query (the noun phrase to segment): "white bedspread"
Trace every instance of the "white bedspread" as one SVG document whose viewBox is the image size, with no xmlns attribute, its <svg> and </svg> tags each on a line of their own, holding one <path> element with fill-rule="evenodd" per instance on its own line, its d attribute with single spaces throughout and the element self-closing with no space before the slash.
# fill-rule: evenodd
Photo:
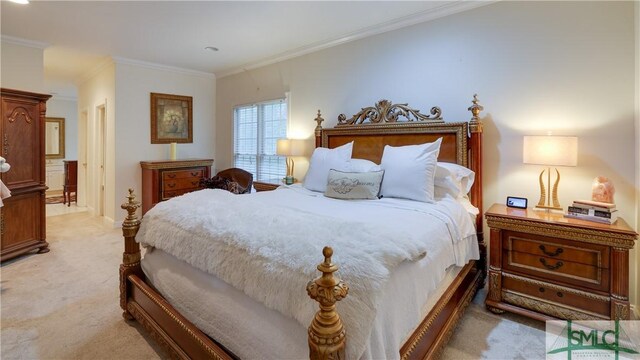
<svg viewBox="0 0 640 360">
<path fill-rule="evenodd" d="M 159 248 L 186 262 L 223 280 L 266 306 L 294 319 L 306 327 L 318 306 L 306 296 L 304 289 L 307 281 L 316 276 L 315 266 L 321 259 L 321 248 L 326 244 L 334 247 L 334 261 L 340 265 L 339 275 L 350 285 L 350 295 L 339 304 L 349 338 L 347 349 L 347 358 L 361 358 L 370 337 L 375 315 L 391 272 L 401 263 L 418 259 L 427 252 L 439 252 L 443 246 L 455 255 L 459 241 L 476 234 L 470 219 L 464 208 L 453 201 L 442 201 L 437 204 L 426 204 L 390 199 L 375 201 L 344 201 L 326 198 L 300 188 L 293 187 L 246 196 L 236 196 L 221 190 L 205 190 L 189 194 L 158 204 L 145 215 L 138 237 L 139 242 Z M 469 257 L 454 256 L 450 262 L 463 266 Z"/>
</svg>

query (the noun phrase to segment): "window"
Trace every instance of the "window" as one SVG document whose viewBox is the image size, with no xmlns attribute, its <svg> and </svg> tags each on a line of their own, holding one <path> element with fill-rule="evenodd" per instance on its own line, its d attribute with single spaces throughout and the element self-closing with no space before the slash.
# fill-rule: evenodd
<svg viewBox="0 0 640 360">
<path fill-rule="evenodd" d="M 276 143 L 278 139 L 286 138 L 287 132 L 287 119 L 288 109 L 286 99 L 264 102 L 256 104 L 239 106 L 234 109 L 234 166 L 243 169 L 252 173 L 255 180 L 279 179 L 284 177 L 286 173 L 285 157 L 276 155 Z"/>
</svg>

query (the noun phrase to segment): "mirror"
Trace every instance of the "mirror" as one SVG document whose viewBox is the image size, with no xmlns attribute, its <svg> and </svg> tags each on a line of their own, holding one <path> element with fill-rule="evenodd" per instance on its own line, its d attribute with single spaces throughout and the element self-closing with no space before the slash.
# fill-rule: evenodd
<svg viewBox="0 0 640 360">
<path fill-rule="evenodd" d="M 65 157 L 65 118 L 51 118 L 47 117 L 45 124 L 45 155 L 46 159 L 64 159 Z"/>
</svg>

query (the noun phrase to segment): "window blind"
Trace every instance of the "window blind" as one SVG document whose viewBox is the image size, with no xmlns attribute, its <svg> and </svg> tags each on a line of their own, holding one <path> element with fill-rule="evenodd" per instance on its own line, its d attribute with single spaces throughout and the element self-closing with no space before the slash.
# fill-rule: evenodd
<svg viewBox="0 0 640 360">
<path fill-rule="evenodd" d="M 285 157 L 276 155 L 276 143 L 278 139 L 286 138 L 287 126 L 287 103 L 284 98 L 277 100 L 248 105 L 234 107 L 234 166 L 243 169 L 252 173 L 255 180 L 263 181 L 284 178 L 286 171 Z"/>
</svg>

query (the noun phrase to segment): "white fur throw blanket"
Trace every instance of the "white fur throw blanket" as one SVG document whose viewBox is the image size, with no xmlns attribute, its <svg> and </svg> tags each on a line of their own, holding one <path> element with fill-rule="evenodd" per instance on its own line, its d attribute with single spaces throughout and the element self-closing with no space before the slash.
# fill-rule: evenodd
<svg viewBox="0 0 640 360">
<path fill-rule="evenodd" d="M 334 248 L 333 262 L 339 266 L 338 274 L 350 287 L 349 295 L 338 304 L 338 311 L 343 319 L 347 333 L 347 359 L 359 359 L 366 346 L 383 290 L 392 270 L 403 261 L 415 261 L 426 253 L 425 240 L 400 231 L 397 226 L 375 225 L 320 216 L 285 206 L 272 206 L 264 196 L 235 195 L 223 190 L 205 190 L 187 194 L 158 204 L 144 216 L 137 239 L 140 243 L 158 248 L 204 271 L 209 272 L 267 306 L 295 319 L 306 328 L 310 323 L 319 305 L 307 296 L 305 289 L 307 282 L 320 275 L 316 267 L 322 260 L 322 248 L 328 245 Z"/>
</svg>

